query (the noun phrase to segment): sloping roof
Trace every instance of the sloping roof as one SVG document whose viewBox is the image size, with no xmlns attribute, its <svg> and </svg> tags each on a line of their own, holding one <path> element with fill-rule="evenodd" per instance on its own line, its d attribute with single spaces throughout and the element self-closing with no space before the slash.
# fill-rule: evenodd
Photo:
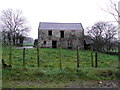
<svg viewBox="0 0 120 90">
<path fill-rule="evenodd" d="M 40 22 L 39 25 L 38 29 L 41 30 L 83 30 L 82 24 L 80 23 L 58 23 L 44 22 Z"/>
</svg>

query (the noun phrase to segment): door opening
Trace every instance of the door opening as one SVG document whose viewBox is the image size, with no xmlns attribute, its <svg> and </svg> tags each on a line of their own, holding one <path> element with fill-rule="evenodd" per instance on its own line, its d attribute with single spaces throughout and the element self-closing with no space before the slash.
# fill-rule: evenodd
<svg viewBox="0 0 120 90">
<path fill-rule="evenodd" d="M 52 41 L 52 48 L 57 48 L 57 41 Z"/>
</svg>

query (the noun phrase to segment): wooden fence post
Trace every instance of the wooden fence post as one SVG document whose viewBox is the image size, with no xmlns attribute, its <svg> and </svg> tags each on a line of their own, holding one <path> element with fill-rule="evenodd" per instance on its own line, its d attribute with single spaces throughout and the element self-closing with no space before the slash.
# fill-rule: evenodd
<svg viewBox="0 0 120 90">
<path fill-rule="evenodd" d="M 62 61 L 61 54 L 61 47 L 62 46 L 58 45 L 59 52 L 59 56 L 60 64 L 60 69 L 62 69 L 62 64 L 61 59 Z"/>
<path fill-rule="evenodd" d="M 80 62 L 79 53 L 79 46 L 77 46 L 77 68 L 79 68 L 79 60 Z"/>
<path fill-rule="evenodd" d="M 91 59 L 92 67 L 94 67 L 93 58 L 93 45 L 91 45 Z"/>
<path fill-rule="evenodd" d="M 95 53 L 95 68 L 99 67 L 98 66 L 98 59 L 97 50 Z"/>
<path fill-rule="evenodd" d="M 12 64 L 12 45 L 10 41 L 10 52 L 9 63 L 10 67 Z"/>
<path fill-rule="evenodd" d="M 39 46 L 37 44 L 37 59 L 38 67 L 40 67 L 40 61 L 39 50 Z"/>
<path fill-rule="evenodd" d="M 118 62 L 119 60 L 118 66 L 120 70 L 120 45 L 118 45 Z"/>
<path fill-rule="evenodd" d="M 118 81 L 118 85 L 120 88 L 120 42 L 118 45 L 118 77 L 117 75 Z"/>
<path fill-rule="evenodd" d="M 25 48 L 23 48 L 23 66 L 25 66 Z"/>
</svg>

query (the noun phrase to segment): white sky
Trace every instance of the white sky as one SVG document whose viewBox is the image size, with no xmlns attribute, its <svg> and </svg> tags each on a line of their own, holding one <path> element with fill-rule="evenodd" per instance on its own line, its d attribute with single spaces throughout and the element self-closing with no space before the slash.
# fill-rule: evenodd
<svg viewBox="0 0 120 90">
<path fill-rule="evenodd" d="M 100 21 L 114 21 L 114 18 L 109 14 L 103 11 L 100 7 L 107 9 L 107 5 L 109 5 L 109 0 L 1 0 L 0 3 L 0 11 L 4 9 L 12 8 L 13 9 L 19 9 L 23 11 L 23 15 L 27 18 L 28 23 L 31 27 L 31 31 L 29 35 L 30 37 L 34 38 L 34 39 L 38 37 L 38 26 L 39 22 L 54 22 L 71 23 L 82 23 L 84 29 L 89 26 L 93 25 L 95 22 Z M 120 0 L 115 0 L 118 1 Z"/>
</svg>

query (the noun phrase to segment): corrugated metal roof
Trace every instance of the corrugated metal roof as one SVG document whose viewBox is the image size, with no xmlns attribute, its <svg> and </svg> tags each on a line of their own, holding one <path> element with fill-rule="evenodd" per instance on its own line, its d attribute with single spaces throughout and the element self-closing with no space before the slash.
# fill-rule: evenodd
<svg viewBox="0 0 120 90">
<path fill-rule="evenodd" d="M 82 24 L 80 23 L 59 23 L 45 22 L 40 22 L 39 25 L 38 29 L 41 30 L 83 30 Z"/>
</svg>

